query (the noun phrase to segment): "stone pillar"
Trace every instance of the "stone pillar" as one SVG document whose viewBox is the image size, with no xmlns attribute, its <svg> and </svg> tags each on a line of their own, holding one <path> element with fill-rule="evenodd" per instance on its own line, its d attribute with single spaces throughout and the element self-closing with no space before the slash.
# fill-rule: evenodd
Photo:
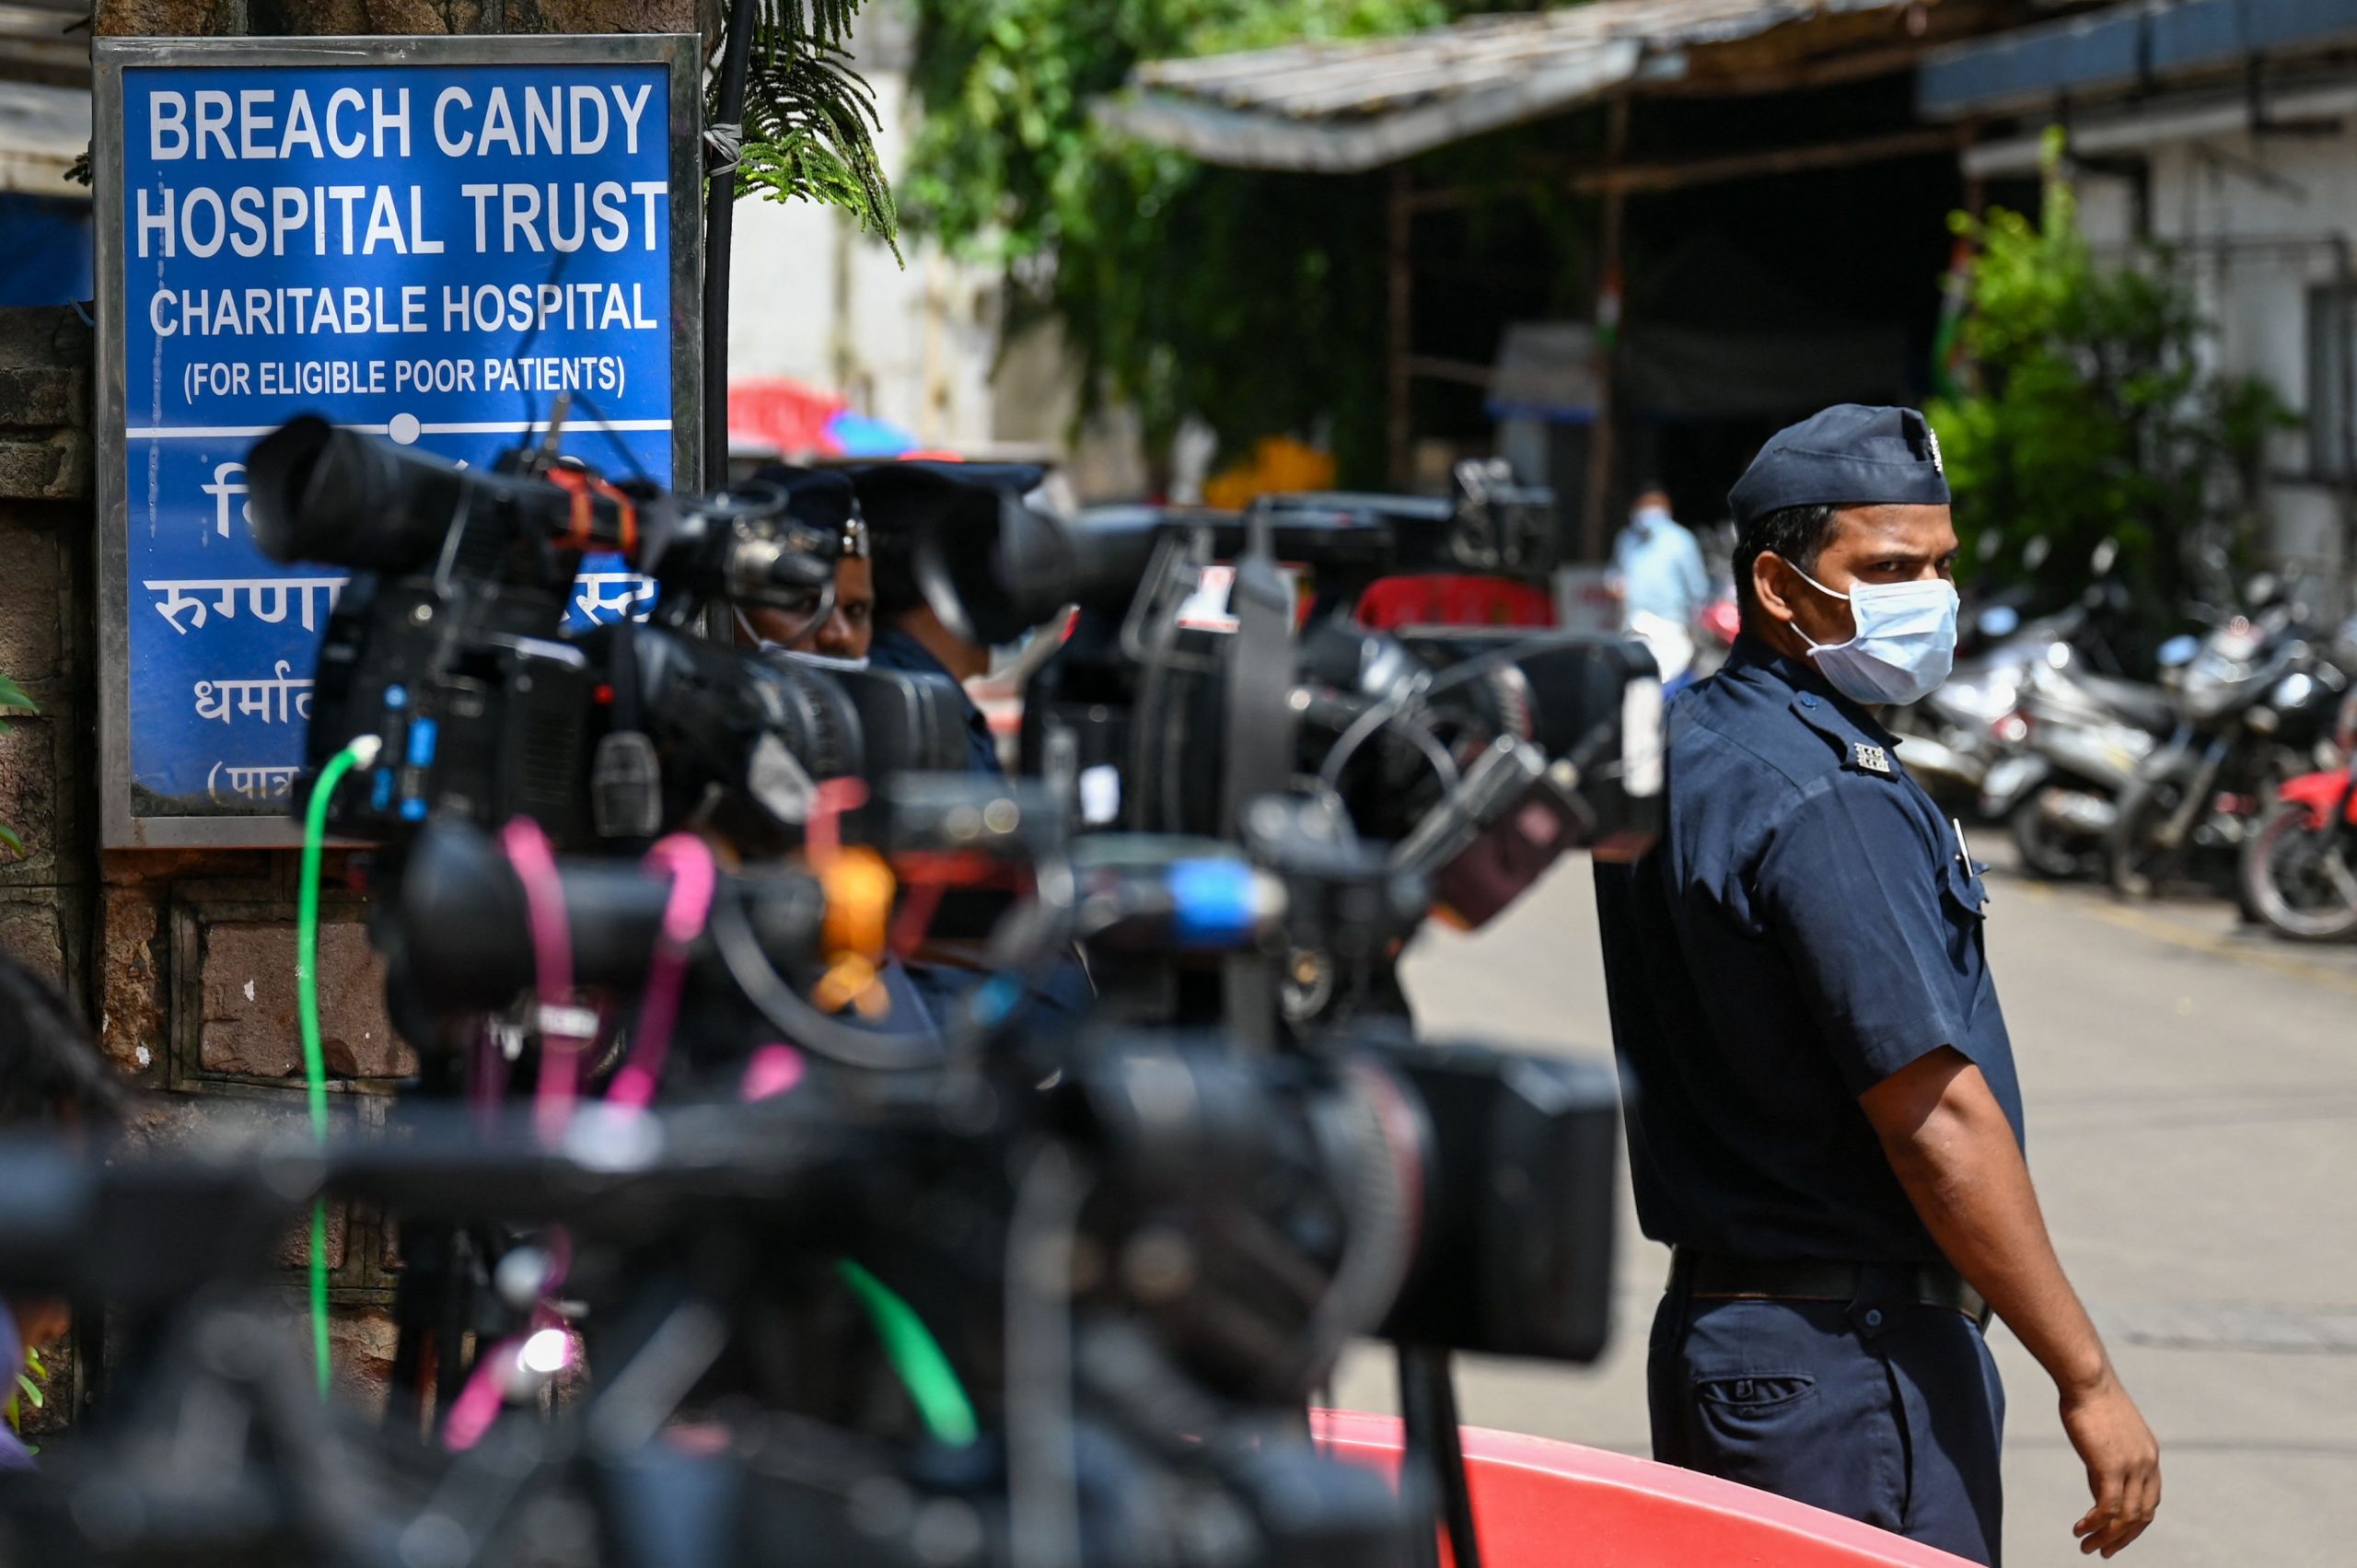
<svg viewBox="0 0 2357 1568">
<path fill-rule="evenodd" d="M 0 817 L 25 842 L 21 856 L 0 847 L 0 947 L 79 998 L 87 996 L 95 828 L 90 780 L 95 761 L 94 627 L 91 616 L 91 329 L 72 308 L 0 309 L 0 671 L 17 681 L 40 712 L 8 716 L 0 745 Z M 49 1356 L 48 1403 L 22 1412 L 24 1429 L 33 1436 L 62 1423 L 75 1403 L 76 1380 L 70 1343 Z"/>
<path fill-rule="evenodd" d="M 22 856 L 0 847 L 0 947 L 72 991 L 81 989 L 91 868 L 88 776 L 94 730 L 88 517 L 91 493 L 90 385 L 91 331 L 71 308 L 0 309 L 0 670 L 18 682 L 40 709 L 37 715 L 11 715 L 0 745 L 0 818 L 25 841 Z"/>
</svg>

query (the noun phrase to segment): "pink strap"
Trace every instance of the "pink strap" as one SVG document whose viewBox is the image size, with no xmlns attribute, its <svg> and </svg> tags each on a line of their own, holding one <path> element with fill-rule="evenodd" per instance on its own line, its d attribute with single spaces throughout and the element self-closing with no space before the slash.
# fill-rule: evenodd
<svg viewBox="0 0 2357 1568">
<path fill-rule="evenodd" d="M 670 871 L 672 884 L 662 918 L 661 935 L 651 957 L 645 995 L 630 1060 L 614 1079 L 607 1097 L 609 1103 L 641 1109 L 653 1101 L 676 1017 L 689 949 L 704 928 L 716 888 L 717 867 L 709 847 L 691 833 L 674 833 L 656 842 L 644 858 L 646 867 Z"/>
<path fill-rule="evenodd" d="M 805 1076 L 805 1063 L 801 1053 L 787 1044 L 773 1042 L 758 1047 L 749 1059 L 740 1086 L 740 1098 L 747 1103 L 756 1102 L 792 1091 Z"/>
<path fill-rule="evenodd" d="M 524 890 L 536 962 L 536 996 L 544 1006 L 568 1006 L 574 1003 L 569 932 L 560 879 L 551 843 L 538 823 L 528 818 L 516 818 L 504 825 L 501 842 Z M 559 1134 L 577 1096 L 582 1042 L 569 1036 L 554 1037 L 545 1034 L 535 1103 L 535 1127 L 543 1138 Z"/>
</svg>

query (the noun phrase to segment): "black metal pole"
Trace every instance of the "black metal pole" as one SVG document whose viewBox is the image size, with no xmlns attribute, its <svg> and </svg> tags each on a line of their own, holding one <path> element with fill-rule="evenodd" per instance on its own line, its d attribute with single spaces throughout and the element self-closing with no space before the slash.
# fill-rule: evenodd
<svg viewBox="0 0 2357 1568">
<path fill-rule="evenodd" d="M 1421 1375 L 1418 1350 L 1401 1343 L 1396 1352 L 1399 1400 L 1402 1418 L 1401 1496 L 1411 1505 L 1407 1568 L 1440 1568 L 1437 1525 L 1439 1481 L 1434 1438 L 1437 1415 L 1430 1407 L 1428 1381 Z"/>
<path fill-rule="evenodd" d="M 737 156 L 732 143 L 726 169 L 707 175 L 703 294 L 702 470 L 699 482 L 707 489 L 725 485 L 727 480 L 727 412 L 729 305 L 733 211 L 737 188 Z M 729 0 L 719 94 L 713 128 L 740 139 L 756 0 Z"/>
<path fill-rule="evenodd" d="M 1439 1525 L 1447 1532 L 1453 1568 L 1481 1568 L 1462 1448 L 1450 1353 L 1444 1349 L 1402 1344 L 1397 1352 L 1403 1419 L 1403 1468 L 1421 1458 L 1435 1488 Z M 1434 1533 L 1429 1523 L 1420 1523 L 1411 1545 L 1411 1562 L 1428 1561 L 1426 1554 L 1434 1555 Z"/>
</svg>

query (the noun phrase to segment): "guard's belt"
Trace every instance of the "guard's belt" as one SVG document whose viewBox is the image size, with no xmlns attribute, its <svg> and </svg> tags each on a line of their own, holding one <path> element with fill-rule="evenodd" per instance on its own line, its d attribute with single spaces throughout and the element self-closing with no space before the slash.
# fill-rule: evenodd
<svg viewBox="0 0 2357 1568">
<path fill-rule="evenodd" d="M 1689 1248 L 1674 1249 L 1669 1291 L 1697 1299 L 1756 1299 L 1852 1302 L 1861 1299 L 1870 1273 L 1900 1277 L 1898 1297 L 1961 1313 L 1985 1327 L 1991 1314 L 1986 1300 L 1952 1267 L 1945 1263 L 1911 1265 L 1875 1265 L 1801 1260 L 1766 1260 L 1698 1252 Z"/>
</svg>

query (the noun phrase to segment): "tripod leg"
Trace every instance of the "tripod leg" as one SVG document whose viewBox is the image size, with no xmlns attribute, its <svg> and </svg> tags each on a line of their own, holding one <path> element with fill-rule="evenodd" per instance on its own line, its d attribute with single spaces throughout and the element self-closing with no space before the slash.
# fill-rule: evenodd
<svg viewBox="0 0 2357 1568">
<path fill-rule="evenodd" d="M 424 1406 L 424 1351 L 431 1337 L 444 1262 L 445 1245 L 438 1227 L 403 1225 L 399 1236 L 401 1270 L 395 1287 L 394 1312 L 397 1338 L 386 1413 L 387 1424 L 416 1436 L 421 1429 Z"/>
<path fill-rule="evenodd" d="M 1402 1345 L 1398 1355 L 1406 1452 L 1402 1466 L 1415 1465 L 1432 1478 L 1439 1508 L 1439 1522 L 1446 1527 L 1455 1568 L 1480 1568 L 1480 1561 L 1463 1455 L 1450 1357 L 1446 1350 Z M 1436 1558 L 1433 1531 L 1416 1532 L 1419 1568 Z"/>
<path fill-rule="evenodd" d="M 437 1428 L 446 1420 L 471 1368 L 463 1350 L 473 1315 L 474 1260 L 479 1255 L 472 1234 L 463 1227 L 452 1227 L 447 1233 L 445 1270 L 433 1303 L 438 1316 L 435 1324 L 435 1422 Z"/>
</svg>

